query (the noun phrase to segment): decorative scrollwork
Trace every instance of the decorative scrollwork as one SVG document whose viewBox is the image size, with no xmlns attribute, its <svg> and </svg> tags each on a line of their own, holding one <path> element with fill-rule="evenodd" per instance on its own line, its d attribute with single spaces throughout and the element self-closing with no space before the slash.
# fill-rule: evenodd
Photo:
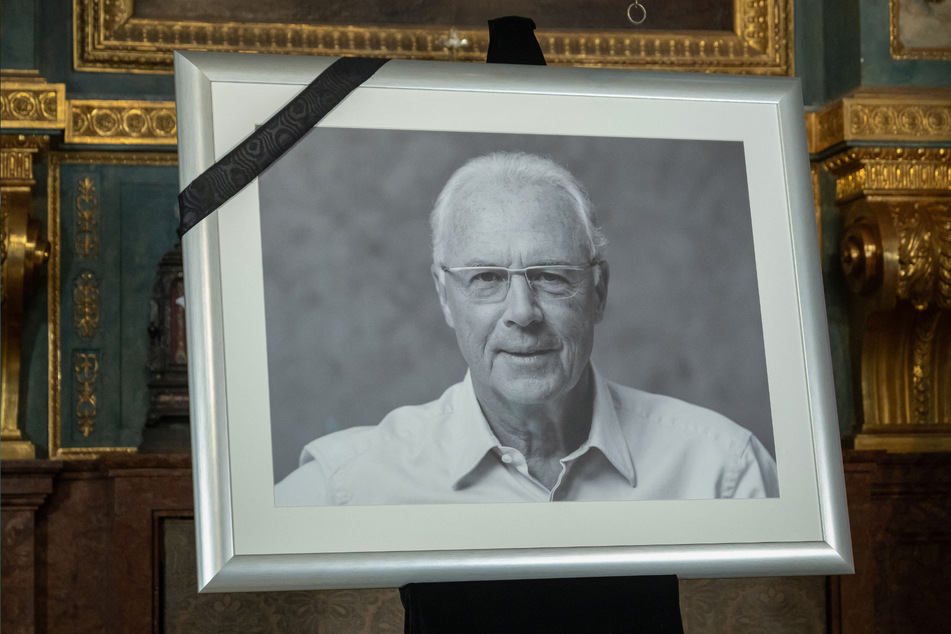
<svg viewBox="0 0 951 634">
<path fill-rule="evenodd" d="M 947 105 L 930 105 L 926 106 L 894 103 L 890 104 L 854 104 L 849 110 L 849 132 L 852 138 L 865 137 L 884 139 L 897 136 L 903 139 L 913 138 L 946 137 L 951 133 L 951 108 Z"/>
<path fill-rule="evenodd" d="M 933 400 L 932 394 L 934 375 L 934 341 L 941 314 L 937 311 L 931 311 L 917 315 L 913 336 L 914 340 L 912 359 L 913 424 L 928 424 L 932 420 Z"/>
<path fill-rule="evenodd" d="M 75 377 L 79 387 L 79 392 L 76 403 L 76 413 L 79 426 L 84 437 L 88 437 L 94 432 L 96 418 L 98 413 L 96 392 L 98 377 L 99 361 L 97 352 L 76 352 L 74 356 L 74 369 Z"/>
<path fill-rule="evenodd" d="M 97 258 L 99 249 L 98 226 L 99 201 L 96 192 L 96 184 L 90 177 L 85 176 L 77 182 L 77 194 L 75 203 L 77 223 L 77 231 L 74 246 L 77 257 L 84 258 Z"/>
<path fill-rule="evenodd" d="M 74 316 L 74 325 L 78 334 L 87 339 L 92 337 L 98 329 L 100 321 L 100 297 L 98 281 L 94 273 L 86 271 L 77 278 L 73 294 Z"/>
<path fill-rule="evenodd" d="M 899 298 L 909 301 L 918 311 L 923 311 L 933 304 L 942 309 L 951 308 L 951 210 L 947 204 L 929 203 L 917 203 L 909 209 L 895 206 L 890 209 L 898 240 L 898 273 L 897 294 Z"/>
</svg>

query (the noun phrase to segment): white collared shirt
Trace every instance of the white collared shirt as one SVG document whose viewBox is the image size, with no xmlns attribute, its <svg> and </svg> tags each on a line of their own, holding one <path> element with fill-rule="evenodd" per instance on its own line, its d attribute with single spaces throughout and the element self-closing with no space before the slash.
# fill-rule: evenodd
<svg viewBox="0 0 951 634">
<path fill-rule="evenodd" d="M 491 431 L 475 396 L 470 376 L 447 389 L 440 398 L 424 405 L 401 407 L 388 414 L 378 426 L 350 428 L 316 439 L 303 448 L 300 466 L 274 487 L 277 506 L 533 502 L 568 500 L 664 500 L 778 497 L 777 471 L 773 459 L 753 434 L 713 411 L 672 398 L 617 385 L 593 370 L 595 394 L 590 433 L 586 442 L 561 460 L 562 473 L 551 491 L 529 474 L 526 459 L 517 449 L 502 446 Z"/>
</svg>

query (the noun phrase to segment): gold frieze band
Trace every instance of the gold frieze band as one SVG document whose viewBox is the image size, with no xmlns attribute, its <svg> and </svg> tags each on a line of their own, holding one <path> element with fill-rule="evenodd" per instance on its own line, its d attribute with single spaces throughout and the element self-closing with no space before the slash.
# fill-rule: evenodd
<svg viewBox="0 0 951 634">
<path fill-rule="evenodd" d="M 161 145 L 170 146 L 176 144 L 177 122 L 174 102 L 82 100 L 69 100 L 69 120 L 64 131 L 66 143 L 124 145 Z"/>
<path fill-rule="evenodd" d="M 884 89 L 860 89 L 820 110 L 806 114 L 808 147 L 811 153 L 819 153 L 840 143 L 854 141 L 895 142 L 951 143 L 951 88 Z"/>
<path fill-rule="evenodd" d="M 371 27 L 339 25 L 181 21 L 136 18 L 134 0 L 74 0 L 74 62 L 76 69 L 115 72 L 166 73 L 172 72 L 172 50 L 234 51 L 268 53 L 484 61 L 488 45 L 488 31 L 458 28 L 455 41 L 468 40 L 467 48 L 450 48 L 447 43 L 452 25 L 424 27 Z M 792 75 L 792 4 L 790 0 L 733 0 L 734 31 L 667 32 L 623 30 L 596 32 L 580 30 L 536 31 L 536 35 L 547 61 L 552 64 L 629 67 L 779 75 Z"/>
<path fill-rule="evenodd" d="M 66 117 L 65 84 L 48 84 L 34 72 L 20 72 L 3 70 L 0 88 L 0 129 L 63 129 Z"/>
</svg>

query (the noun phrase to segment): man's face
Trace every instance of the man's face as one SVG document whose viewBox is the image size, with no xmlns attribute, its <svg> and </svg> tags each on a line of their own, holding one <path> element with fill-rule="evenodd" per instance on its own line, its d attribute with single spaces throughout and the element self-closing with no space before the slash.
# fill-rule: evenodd
<svg viewBox="0 0 951 634">
<path fill-rule="evenodd" d="M 464 294 L 453 275 L 443 272 L 439 266 L 502 266 L 512 268 L 552 264 L 585 265 L 591 260 L 590 244 L 582 223 L 565 194 L 535 185 L 483 191 L 463 208 L 449 213 L 443 261 L 433 265 L 437 290 L 447 323 L 455 330 L 458 345 L 469 367 L 478 395 L 490 393 L 503 402 L 525 404 L 546 402 L 564 395 L 577 384 L 587 367 L 592 347 L 594 326 L 602 319 L 607 289 L 607 268 L 585 270 L 578 294 L 566 299 L 543 298 L 533 293 L 523 274 L 512 275 L 507 295 L 495 304 L 475 301 Z"/>
</svg>

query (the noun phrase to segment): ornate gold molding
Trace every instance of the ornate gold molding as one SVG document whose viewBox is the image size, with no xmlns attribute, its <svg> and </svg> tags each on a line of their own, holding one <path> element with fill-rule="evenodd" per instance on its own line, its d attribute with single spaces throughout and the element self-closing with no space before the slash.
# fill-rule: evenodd
<svg viewBox="0 0 951 634">
<path fill-rule="evenodd" d="M 848 150 L 825 161 L 824 165 L 836 178 L 836 201 L 840 203 L 859 196 L 883 193 L 926 193 L 951 191 L 951 148 L 883 148 L 861 147 Z"/>
<path fill-rule="evenodd" d="M 173 49 L 346 56 L 372 56 L 409 59 L 455 59 L 461 61 L 483 61 L 488 47 L 488 29 L 458 29 L 456 36 L 469 42 L 467 49 L 449 48 L 446 42 L 451 25 L 424 27 L 380 27 L 303 24 L 212 22 L 159 20 L 136 17 L 134 0 L 74 0 L 74 68 L 110 72 L 171 73 Z M 633 31 L 537 30 L 536 35 L 548 63 L 564 65 L 605 66 L 778 75 L 793 74 L 792 0 L 734 0 L 734 28 L 732 32 L 711 31 L 689 32 Z"/>
<path fill-rule="evenodd" d="M 853 141 L 896 142 L 912 141 L 918 143 L 951 142 L 951 88 L 918 88 L 912 89 L 896 88 L 890 89 L 878 88 L 873 90 L 860 89 L 818 111 L 806 113 L 806 120 L 808 145 L 810 153 L 818 153 L 840 143 Z"/>
<path fill-rule="evenodd" d="M 907 4 L 909 0 L 890 0 L 889 7 L 889 29 L 890 51 L 891 57 L 897 59 L 920 59 L 951 60 L 951 47 L 947 46 L 942 47 L 928 46 L 908 46 L 901 40 L 901 5 L 903 1 Z"/>
<path fill-rule="evenodd" d="M 862 428 L 855 441 L 857 449 L 886 449 L 894 451 L 951 451 L 951 149 L 862 148 L 848 151 L 824 163 L 837 178 L 837 202 L 843 211 L 844 223 L 840 253 L 846 279 L 853 292 L 854 334 L 862 353 L 857 365 L 862 395 Z"/>
<path fill-rule="evenodd" d="M 47 301 L 49 330 L 48 341 L 49 393 L 48 446 L 50 459 L 85 459 L 113 453 L 135 453 L 137 449 L 130 447 L 62 447 L 61 410 L 63 373 L 60 332 L 61 282 L 61 264 L 62 247 L 60 229 L 61 216 L 60 201 L 62 193 L 60 172 L 62 165 L 73 164 L 144 165 L 167 166 L 177 164 L 177 158 L 174 152 L 136 152 L 118 151 L 50 152 L 47 178 L 48 216 L 48 230 L 51 247 L 49 256 Z M 94 209 L 95 188 L 92 182 L 75 182 L 77 211 Z M 66 367 L 66 381 L 75 380 L 81 395 L 86 386 L 77 377 L 77 366 L 74 359 L 67 357 L 67 363 L 74 362 Z M 77 397 L 76 405 L 79 418 L 94 423 L 95 416 L 88 399 L 82 403 L 83 409 L 79 409 L 80 402 Z M 81 368 L 84 379 L 93 376 L 91 362 L 87 357 L 88 368 Z M 91 383 L 89 389 L 95 394 Z M 74 244 L 65 248 L 75 248 Z M 95 428 L 89 427 L 91 434 Z M 88 354 L 92 351 L 81 351 Z"/>
<path fill-rule="evenodd" d="M 2 412 L 0 416 L 0 459 L 26 459 L 35 457 L 35 448 L 23 435 L 18 426 L 21 358 L 24 301 L 45 265 L 49 252 L 49 244 L 41 238 L 39 222 L 32 218 L 33 204 L 32 187 L 35 183 L 32 176 L 32 163 L 35 155 L 47 147 L 47 137 L 5 134 L 0 139 L 0 230 L 0 303 L 2 310 L 0 317 L 0 349 L 0 373 Z"/>
<path fill-rule="evenodd" d="M 174 102 L 83 100 L 70 100 L 68 121 L 66 127 L 65 139 L 67 143 L 125 145 L 161 145 L 170 146 L 176 144 L 177 122 Z"/>
<path fill-rule="evenodd" d="M 65 84 L 48 84 L 36 72 L 3 70 L 0 74 L 2 81 L 0 85 L 0 129 L 62 129 L 65 125 L 66 113 Z"/>
</svg>

